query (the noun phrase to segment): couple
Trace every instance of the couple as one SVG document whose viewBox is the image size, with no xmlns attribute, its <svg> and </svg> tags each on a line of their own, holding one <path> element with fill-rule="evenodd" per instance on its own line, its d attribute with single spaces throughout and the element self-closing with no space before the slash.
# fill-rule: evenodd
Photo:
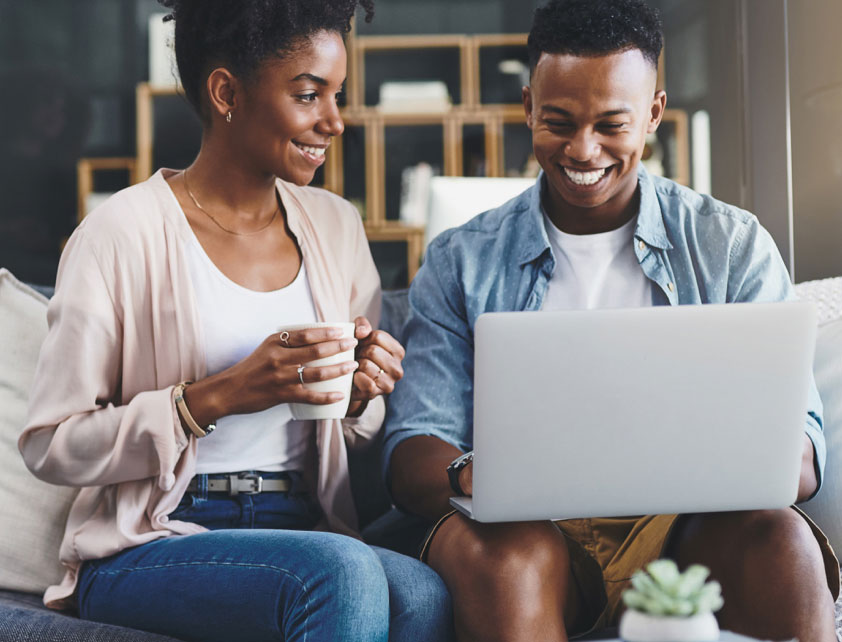
<svg viewBox="0 0 842 642">
<path fill-rule="evenodd" d="M 480 525 L 450 513 L 447 498 L 471 488 L 471 465 L 452 465 L 471 445 L 471 326 L 482 311 L 621 306 L 785 299 L 791 292 L 787 274 L 768 234 L 748 214 L 646 174 L 639 166 L 644 140 L 660 123 L 667 97 L 654 86 L 662 37 L 657 17 L 641 0 L 553 0 L 537 11 L 529 39 L 531 77 L 522 97 L 537 159 L 545 172 L 522 196 L 435 241 L 411 289 L 408 351 L 378 327 L 379 283 L 358 214 L 342 199 L 307 186 L 343 126 L 337 103 L 347 73 L 343 35 L 358 4 L 372 17 L 372 0 L 277 0 L 273 1 L 163 0 L 176 22 L 176 56 L 185 92 L 204 126 L 200 154 L 185 171 L 161 170 L 148 180 L 116 195 L 79 225 L 62 258 L 21 450 L 29 468 L 46 481 L 82 487 L 69 516 L 60 555 L 68 573 L 44 597 L 51 607 L 77 607 L 82 617 L 165 633 L 187 640 L 562 640 L 617 620 L 619 592 L 633 570 L 662 555 L 710 566 L 724 591 L 723 627 L 762 637 L 831 641 L 838 567 L 823 539 L 796 511 L 517 524 Z M 383 395 L 392 391 L 384 452 L 388 485 L 397 505 L 434 523 L 420 561 L 358 541 L 347 470 L 347 450 L 373 440 L 384 421 Z M 331 403 L 335 396 L 310 392 L 300 384 L 354 372 L 349 415 L 341 420 L 293 421 L 288 403 Z M 818 491 L 825 458 L 818 398 L 805 428 L 801 500 Z M 323 329 L 277 334 L 280 324 L 355 319 L 355 339 L 342 339 Z M 355 347 L 355 361 L 299 372 L 300 363 Z M 264 478 L 264 493 L 248 494 L 254 472 Z"/>
</svg>

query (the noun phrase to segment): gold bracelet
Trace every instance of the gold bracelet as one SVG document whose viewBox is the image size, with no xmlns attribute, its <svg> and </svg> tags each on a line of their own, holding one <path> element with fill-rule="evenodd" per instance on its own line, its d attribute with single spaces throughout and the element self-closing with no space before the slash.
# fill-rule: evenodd
<svg viewBox="0 0 842 642">
<path fill-rule="evenodd" d="M 216 426 L 212 423 L 203 428 L 195 421 L 187 407 L 184 397 L 184 392 L 187 386 L 191 385 L 193 381 L 185 381 L 175 385 L 175 404 L 180 417 L 197 438 L 205 437 L 215 430 Z"/>
</svg>

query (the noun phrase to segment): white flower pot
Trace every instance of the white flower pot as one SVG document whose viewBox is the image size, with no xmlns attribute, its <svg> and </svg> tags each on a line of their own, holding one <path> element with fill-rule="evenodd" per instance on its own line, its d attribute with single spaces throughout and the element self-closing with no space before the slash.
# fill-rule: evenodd
<svg viewBox="0 0 842 642">
<path fill-rule="evenodd" d="M 704 613 L 687 617 L 650 615 L 633 609 L 627 609 L 620 619 L 619 632 L 620 638 L 627 642 L 713 642 L 719 640 L 719 628 L 715 616 L 711 613 Z"/>
</svg>

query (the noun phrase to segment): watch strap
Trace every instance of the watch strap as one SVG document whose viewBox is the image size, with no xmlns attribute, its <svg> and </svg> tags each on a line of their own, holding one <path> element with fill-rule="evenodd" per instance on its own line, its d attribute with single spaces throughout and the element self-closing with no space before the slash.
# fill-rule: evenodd
<svg viewBox="0 0 842 642">
<path fill-rule="evenodd" d="M 473 451 L 461 455 L 454 460 L 447 468 L 448 477 L 451 488 L 457 496 L 465 496 L 465 493 L 460 484 L 459 479 L 461 471 L 464 468 L 473 461 Z"/>
</svg>

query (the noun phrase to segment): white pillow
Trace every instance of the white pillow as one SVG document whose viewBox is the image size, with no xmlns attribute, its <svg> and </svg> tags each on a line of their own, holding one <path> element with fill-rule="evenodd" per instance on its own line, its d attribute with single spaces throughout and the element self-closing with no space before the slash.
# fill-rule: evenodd
<svg viewBox="0 0 842 642">
<path fill-rule="evenodd" d="M 795 287 L 795 292 L 799 299 L 812 302 L 816 305 L 817 313 L 817 321 L 819 326 L 842 318 L 842 277 L 834 277 L 798 283 Z"/>
<path fill-rule="evenodd" d="M 807 282 L 796 285 L 796 293 L 800 299 L 817 303 L 819 328 L 817 334 L 814 373 L 817 385 L 824 407 L 824 431 L 827 448 L 827 460 L 822 488 L 815 498 L 800 506 L 824 531 L 836 551 L 842 551 L 842 277 Z"/>
<path fill-rule="evenodd" d="M 76 489 L 50 485 L 35 478 L 25 467 L 16 444 L 25 423 L 29 389 L 34 375 L 40 347 L 47 332 L 46 312 L 47 298 L 16 280 L 8 270 L 0 268 L 0 472 L 0 588 L 41 594 L 49 585 L 58 583 L 64 574 L 57 555 L 70 505 L 76 494 Z"/>
</svg>

